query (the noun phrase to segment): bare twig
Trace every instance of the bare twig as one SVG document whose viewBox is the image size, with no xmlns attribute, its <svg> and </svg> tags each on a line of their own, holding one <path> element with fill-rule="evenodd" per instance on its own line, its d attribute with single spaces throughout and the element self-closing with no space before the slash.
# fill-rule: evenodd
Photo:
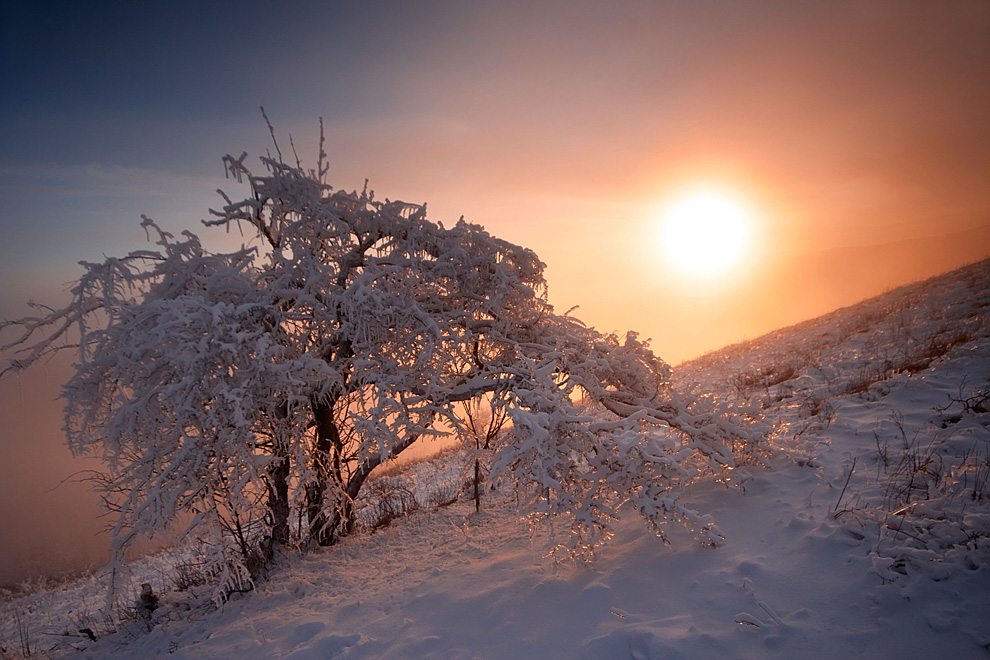
<svg viewBox="0 0 990 660">
<path fill-rule="evenodd" d="M 854 457 L 853 461 L 846 479 L 845 483 L 840 493 L 838 500 L 832 510 L 833 512 L 833 518 L 838 516 L 839 507 L 851 479 L 851 477 L 855 469 L 857 458 Z"/>
</svg>

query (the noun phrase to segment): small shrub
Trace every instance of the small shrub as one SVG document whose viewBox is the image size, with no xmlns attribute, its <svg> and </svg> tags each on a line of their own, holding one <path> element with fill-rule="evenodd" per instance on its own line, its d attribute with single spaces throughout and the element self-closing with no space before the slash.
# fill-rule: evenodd
<svg viewBox="0 0 990 660">
<path fill-rule="evenodd" d="M 878 382 L 882 379 L 877 373 L 875 368 L 871 368 L 869 365 L 863 365 L 848 379 L 839 393 L 845 395 L 862 394 L 867 392 L 874 383 Z"/>
<path fill-rule="evenodd" d="M 450 480 L 439 483 L 429 490 L 427 497 L 427 504 L 429 508 L 436 509 L 448 506 L 456 502 L 462 490 L 456 481 Z"/>
<path fill-rule="evenodd" d="M 943 327 L 934 332 L 925 339 L 922 349 L 922 356 L 934 360 L 947 354 L 956 345 L 967 343 L 976 338 L 976 333 L 967 329 L 957 329 L 950 327 Z"/>
<path fill-rule="evenodd" d="M 835 419 L 836 415 L 835 407 L 831 395 L 828 391 L 813 391 L 806 393 L 803 397 L 802 404 L 810 416 L 817 417 L 826 429 Z"/>
<path fill-rule="evenodd" d="M 752 396 L 757 393 L 763 394 L 762 407 L 766 409 L 790 395 L 789 391 L 785 391 L 784 384 L 796 376 L 797 370 L 792 364 L 783 364 L 756 368 L 752 371 L 738 374 L 732 382 L 739 398 L 745 400 L 751 400 Z M 778 387 L 777 393 L 771 393 L 772 387 Z"/>
<path fill-rule="evenodd" d="M 189 561 L 178 563 L 174 566 L 175 573 L 172 579 L 172 587 L 175 591 L 184 592 L 194 587 L 201 586 L 210 582 L 210 576 L 206 573 L 204 562 Z"/>
<path fill-rule="evenodd" d="M 948 403 L 935 409 L 935 412 L 941 416 L 943 429 L 960 422 L 965 417 L 969 415 L 984 414 L 990 412 L 990 377 L 987 382 L 979 389 L 969 392 L 965 391 L 964 386 L 960 387 L 958 396 L 950 397 Z"/>
<path fill-rule="evenodd" d="M 366 496 L 369 504 L 364 522 L 370 529 L 378 529 L 389 525 L 395 519 L 419 509 L 419 505 L 413 492 L 407 487 L 402 479 L 394 478 L 379 478 L 368 484 Z"/>
<path fill-rule="evenodd" d="M 878 467 L 878 480 L 879 477 L 881 465 L 885 472 L 889 467 L 890 463 L 888 457 L 889 445 L 886 440 L 881 441 L 880 435 L 875 428 L 873 434 L 875 439 L 877 455 L 878 459 L 877 463 Z"/>
<path fill-rule="evenodd" d="M 942 481 L 943 473 L 943 458 L 939 451 L 940 442 L 932 441 L 923 447 L 915 439 L 902 454 L 899 462 L 891 474 L 885 497 L 888 509 L 898 509 L 909 505 L 914 501 L 930 499 Z"/>
</svg>

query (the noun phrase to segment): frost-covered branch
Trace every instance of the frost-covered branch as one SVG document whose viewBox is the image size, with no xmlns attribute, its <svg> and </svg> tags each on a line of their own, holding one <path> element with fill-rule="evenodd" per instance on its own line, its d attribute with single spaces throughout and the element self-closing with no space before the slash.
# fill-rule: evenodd
<svg viewBox="0 0 990 660">
<path fill-rule="evenodd" d="M 119 556 L 133 539 L 184 521 L 189 532 L 212 540 L 232 582 L 250 575 L 281 544 L 334 542 L 354 524 L 353 502 L 372 471 L 419 440 L 448 427 L 466 438 L 472 433 L 461 404 L 487 398 L 512 425 L 511 439 L 491 449 L 495 477 L 513 480 L 530 498 L 526 510 L 538 519 L 568 518 L 567 532 L 553 543 L 556 550 L 583 555 L 607 538 L 619 508 L 630 502 L 661 533 L 666 521 L 686 521 L 709 544 L 721 538 L 711 521 L 679 503 L 679 488 L 700 474 L 731 465 L 730 443 L 747 432 L 691 393 L 672 390 L 669 367 L 632 333 L 623 338 L 601 334 L 569 315 L 557 315 L 548 301 L 543 263 L 529 250 L 494 237 L 462 219 L 449 229 L 427 220 L 426 206 L 376 198 L 371 191 L 338 192 L 324 182 L 327 169 L 322 138 L 316 170 L 262 157 L 258 176 L 245 167 L 246 155 L 223 158 L 227 173 L 248 187 L 244 199 L 223 194 L 224 206 L 203 224 L 212 228 L 247 223 L 264 239 L 262 248 L 213 253 L 188 230 L 176 238 L 145 217 L 142 224 L 157 248 L 85 265 L 69 305 L 0 326 L 20 333 L 4 345 L 17 353 L 4 375 L 29 366 L 69 344 L 80 349 L 74 374 L 65 387 L 67 435 L 72 451 L 102 456 L 108 467 L 100 488 L 118 517 L 113 544 Z"/>
</svg>

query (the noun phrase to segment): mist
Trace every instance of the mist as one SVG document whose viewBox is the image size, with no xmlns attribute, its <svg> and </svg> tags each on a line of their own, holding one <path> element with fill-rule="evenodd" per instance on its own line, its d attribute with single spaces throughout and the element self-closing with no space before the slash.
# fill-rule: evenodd
<svg viewBox="0 0 990 660">
<path fill-rule="evenodd" d="M 3 421 L 0 444 L 0 519 L 0 558 L 0 584 L 18 583 L 44 576 L 78 572 L 100 565 L 109 558 L 109 535 L 103 532 L 108 520 L 99 516 L 99 499 L 85 480 L 86 471 L 100 468 L 100 462 L 91 458 L 74 458 L 68 449 L 62 429 L 61 401 L 57 400 L 61 385 L 69 374 L 68 356 L 60 356 L 41 369 L 31 370 L 19 376 L 0 381 L 0 417 Z"/>
</svg>

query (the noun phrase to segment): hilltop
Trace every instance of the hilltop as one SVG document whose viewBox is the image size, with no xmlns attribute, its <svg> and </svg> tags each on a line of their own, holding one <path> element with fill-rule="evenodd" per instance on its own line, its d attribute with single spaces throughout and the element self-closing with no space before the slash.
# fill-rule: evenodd
<svg viewBox="0 0 990 660">
<path fill-rule="evenodd" d="M 57 655 L 78 649 L 82 658 L 604 658 L 990 657 L 990 304 L 990 261 L 984 261 L 685 363 L 675 370 L 675 384 L 712 393 L 715 404 L 766 423 L 774 431 L 739 449 L 736 468 L 690 487 L 683 498 L 714 516 L 727 541 L 717 548 L 700 547 L 685 534 L 672 534 L 667 548 L 632 514 L 591 566 L 554 563 L 543 555 L 540 534 L 515 515 L 512 492 L 490 493 L 480 514 L 469 499 L 414 511 L 371 533 L 352 536 L 338 546 L 286 557 L 265 583 L 213 610 L 194 587 L 166 594 L 150 626 L 140 619 L 107 625 L 107 635 L 92 620 L 92 586 L 68 587 L 6 602 L 0 636 L 6 655 L 16 657 L 21 630 L 33 649 Z M 447 456 L 431 474 L 423 463 L 408 479 L 409 489 L 421 494 L 458 474 L 457 459 Z M 163 588 L 174 576 L 174 566 L 155 564 Z M 101 634 L 95 642 L 76 632 L 84 626 Z"/>
</svg>

